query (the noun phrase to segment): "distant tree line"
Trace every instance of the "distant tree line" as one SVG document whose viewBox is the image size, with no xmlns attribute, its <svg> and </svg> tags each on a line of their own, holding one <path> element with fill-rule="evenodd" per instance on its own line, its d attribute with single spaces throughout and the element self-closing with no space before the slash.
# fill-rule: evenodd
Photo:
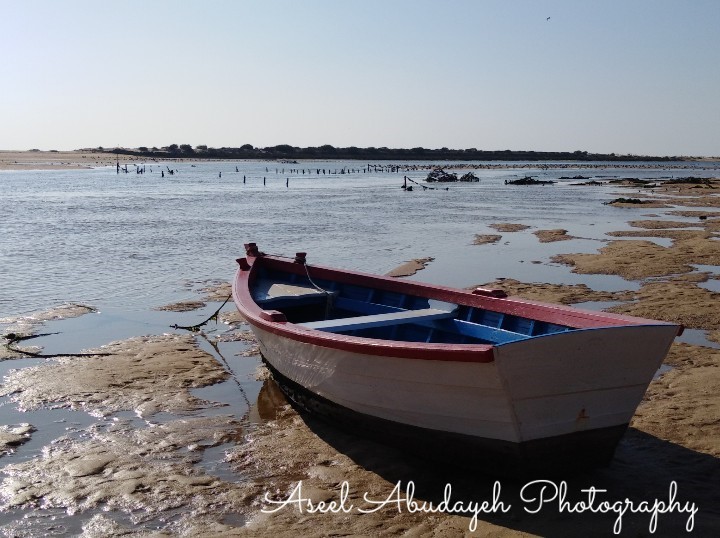
<svg viewBox="0 0 720 538">
<path fill-rule="evenodd" d="M 429 149 L 418 147 L 412 149 L 379 147 L 360 148 L 352 146 L 343 148 L 326 145 L 315 147 L 296 147 L 286 144 L 262 148 L 257 148 L 249 144 L 238 147 L 229 147 L 213 148 L 202 144 L 193 148 L 190 144 L 173 144 L 160 148 L 142 146 L 134 149 L 120 148 L 97 148 L 97 150 L 111 151 L 119 154 L 161 158 L 230 159 L 278 159 L 285 160 L 308 159 L 377 160 L 423 160 L 434 161 L 438 160 L 459 161 L 543 161 L 547 160 L 574 161 L 660 161 L 683 160 L 679 157 L 667 157 L 590 153 L 586 151 L 558 152 L 505 150 L 451 149 L 445 147 L 438 149 Z"/>
</svg>

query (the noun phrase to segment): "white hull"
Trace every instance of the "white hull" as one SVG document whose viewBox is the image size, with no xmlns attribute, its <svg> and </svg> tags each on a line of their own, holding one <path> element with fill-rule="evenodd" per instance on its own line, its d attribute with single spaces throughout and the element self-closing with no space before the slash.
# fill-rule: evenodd
<svg viewBox="0 0 720 538">
<path fill-rule="evenodd" d="M 254 327 L 262 354 L 275 370 L 312 393 L 343 407 L 365 415 L 425 429 L 517 443 L 584 431 L 628 424 L 677 332 L 673 326 L 635 326 L 567 332 L 496 346 L 495 361 L 484 363 L 418 360 L 355 353 L 298 341 Z"/>
</svg>

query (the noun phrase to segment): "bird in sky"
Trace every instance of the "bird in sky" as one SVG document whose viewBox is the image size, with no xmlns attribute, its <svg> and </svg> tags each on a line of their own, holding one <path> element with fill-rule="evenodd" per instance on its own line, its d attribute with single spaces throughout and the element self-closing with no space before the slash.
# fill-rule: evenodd
<svg viewBox="0 0 720 538">
<path fill-rule="evenodd" d="M 548 21 L 552 18 L 550 17 L 548 17 L 547 16 L 546 21 Z"/>
</svg>

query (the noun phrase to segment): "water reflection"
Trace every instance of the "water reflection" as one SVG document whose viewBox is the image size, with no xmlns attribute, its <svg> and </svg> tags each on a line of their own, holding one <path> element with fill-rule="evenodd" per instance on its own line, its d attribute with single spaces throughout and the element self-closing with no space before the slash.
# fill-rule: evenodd
<svg viewBox="0 0 720 538">
<path fill-rule="evenodd" d="M 277 419 L 278 414 L 283 407 L 287 406 L 289 402 L 280 388 L 273 379 L 265 379 L 258 395 L 256 405 L 251 408 L 248 417 L 249 422 L 256 424 Z"/>
</svg>

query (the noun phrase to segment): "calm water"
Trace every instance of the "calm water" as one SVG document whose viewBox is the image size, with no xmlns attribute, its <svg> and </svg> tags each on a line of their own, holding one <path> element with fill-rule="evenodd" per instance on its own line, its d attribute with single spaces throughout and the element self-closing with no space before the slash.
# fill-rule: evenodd
<svg viewBox="0 0 720 538">
<path fill-rule="evenodd" d="M 315 174 L 318 168 L 330 171 L 363 167 L 366 163 L 321 162 L 296 165 L 260 162 L 214 162 L 202 163 L 146 164 L 146 174 L 117 174 L 114 168 L 65 171 L 0 172 L 3 200 L 0 242 L 0 317 L 44 308 L 68 301 L 86 303 L 106 310 L 135 311 L 194 296 L 190 284 L 198 281 L 231 279 L 244 242 L 255 241 L 267 252 L 290 254 L 302 250 L 309 252 L 309 261 L 382 273 L 411 258 L 433 256 L 437 260 L 415 278 L 455 285 L 470 285 L 506 275 L 533 281 L 584 282 L 599 288 L 628 287 L 621 279 L 572 275 L 564 268 L 529 263 L 548 260 L 547 251 L 592 251 L 601 246 L 595 241 L 569 241 L 542 246 L 530 232 L 506 234 L 497 245 L 471 246 L 475 233 L 495 233 L 486 226 L 499 222 L 517 222 L 540 228 L 566 228 L 572 235 L 599 240 L 607 230 L 622 228 L 630 212 L 601 204 L 619 195 L 609 187 L 572 187 L 567 180 L 553 186 L 510 187 L 503 182 L 529 174 L 545 180 L 580 174 L 593 177 L 668 177 L 672 175 L 717 176 L 717 165 L 702 164 L 703 168 L 691 171 L 675 169 L 543 169 L 477 170 L 481 183 L 449 185 L 449 190 L 416 190 L 409 194 L 400 189 L 404 172 L 359 172 L 344 174 Z M 427 171 L 412 171 L 406 175 L 420 182 Z M 178 171 L 172 176 L 167 173 L 167 166 Z M 303 166 L 306 173 L 289 170 Z"/>
</svg>

